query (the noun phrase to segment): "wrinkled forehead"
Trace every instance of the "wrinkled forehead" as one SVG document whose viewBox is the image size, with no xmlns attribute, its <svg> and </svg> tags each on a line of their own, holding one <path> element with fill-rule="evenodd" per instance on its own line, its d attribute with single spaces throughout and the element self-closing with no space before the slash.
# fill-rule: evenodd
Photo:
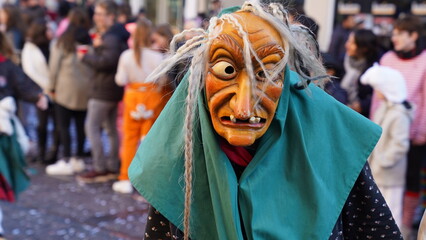
<svg viewBox="0 0 426 240">
<path fill-rule="evenodd" d="M 250 42 L 255 50 L 263 46 L 275 44 L 280 46 L 284 49 L 284 44 L 278 31 L 268 22 L 264 19 L 250 12 L 238 12 L 230 14 L 238 21 L 238 23 L 242 26 L 242 30 L 247 33 Z M 237 27 L 227 19 L 222 18 L 218 23 L 215 29 L 216 30 L 220 31 L 219 35 L 226 34 L 233 38 L 240 46 L 244 46 L 243 38 Z"/>
</svg>

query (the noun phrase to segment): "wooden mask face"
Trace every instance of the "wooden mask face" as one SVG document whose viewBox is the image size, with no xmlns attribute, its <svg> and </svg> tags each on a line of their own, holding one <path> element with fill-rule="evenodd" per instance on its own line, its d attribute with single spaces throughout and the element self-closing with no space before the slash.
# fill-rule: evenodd
<svg viewBox="0 0 426 240">
<path fill-rule="evenodd" d="M 206 97 L 213 126 L 216 132 L 233 146 L 250 146 L 267 131 L 274 116 L 283 87 L 283 74 L 279 74 L 272 82 L 266 79 L 265 73 L 256 59 L 251 55 L 255 82 L 253 83 L 246 68 L 243 55 L 244 41 L 234 26 L 227 21 L 225 21 L 217 38 L 212 42 L 209 53 L 208 72 L 206 76 Z M 284 56 L 283 51 L 284 47 L 280 35 L 273 26 L 261 18 L 249 12 L 239 12 L 234 14 L 247 34 L 252 47 L 267 70 L 273 70 Z"/>
</svg>

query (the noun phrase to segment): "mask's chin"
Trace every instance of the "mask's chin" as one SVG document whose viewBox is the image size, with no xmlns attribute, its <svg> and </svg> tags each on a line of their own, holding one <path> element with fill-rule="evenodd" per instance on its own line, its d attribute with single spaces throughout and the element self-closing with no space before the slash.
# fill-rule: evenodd
<svg viewBox="0 0 426 240">
<path fill-rule="evenodd" d="M 257 138 L 255 133 L 251 132 L 247 132 L 235 130 L 229 130 L 225 132 L 224 136 L 221 137 L 225 138 L 228 142 L 228 143 L 234 146 L 239 146 L 244 147 L 253 145 Z"/>
<path fill-rule="evenodd" d="M 245 147 L 253 145 L 257 139 L 261 137 L 265 132 L 269 125 L 267 119 L 265 118 L 254 116 L 248 119 L 243 120 L 235 118 L 231 114 L 229 118 L 227 115 L 222 117 L 216 117 L 212 116 L 212 121 L 214 130 L 231 145 L 236 146 L 240 146 Z"/>
</svg>

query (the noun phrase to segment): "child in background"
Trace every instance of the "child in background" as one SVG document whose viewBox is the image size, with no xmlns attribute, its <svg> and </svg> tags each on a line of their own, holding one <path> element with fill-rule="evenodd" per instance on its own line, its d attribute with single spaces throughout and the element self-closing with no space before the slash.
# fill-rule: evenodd
<svg viewBox="0 0 426 240">
<path fill-rule="evenodd" d="M 361 75 L 361 83 L 371 85 L 375 92 L 384 102 L 377 110 L 374 115 L 372 120 L 383 128 L 383 132 L 381 137 L 369 160 L 373 176 L 393 215 L 398 226 L 401 226 L 404 188 L 405 184 L 405 173 L 407 165 L 407 152 L 410 144 L 409 135 L 409 131 L 412 118 L 412 107 L 407 101 L 407 93 L 405 80 L 401 73 L 391 68 L 376 64 Z"/>
</svg>

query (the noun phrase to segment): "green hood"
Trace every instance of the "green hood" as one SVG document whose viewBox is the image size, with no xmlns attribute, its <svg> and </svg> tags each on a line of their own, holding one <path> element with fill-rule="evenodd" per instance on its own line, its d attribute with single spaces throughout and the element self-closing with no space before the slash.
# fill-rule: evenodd
<svg viewBox="0 0 426 240">
<path fill-rule="evenodd" d="M 296 89 L 292 86 L 299 81 L 298 75 L 286 68 L 283 92 L 274 118 L 269 129 L 259 141 L 258 150 L 238 181 L 229 160 L 220 148 L 217 135 L 212 126 L 202 93 L 198 100 L 197 120 L 194 124 L 194 169 L 193 200 L 191 218 L 191 239 L 221 239 L 225 240 L 243 239 L 241 226 L 244 226 L 248 239 L 328 239 L 352 187 L 380 136 L 380 127 L 335 100 L 316 86 L 309 85 L 310 92 Z M 158 119 L 142 143 L 129 169 L 129 176 L 132 183 L 142 196 L 175 225 L 181 229 L 184 209 L 184 136 L 183 131 L 185 110 L 185 98 L 187 94 L 187 74 Z"/>
</svg>

